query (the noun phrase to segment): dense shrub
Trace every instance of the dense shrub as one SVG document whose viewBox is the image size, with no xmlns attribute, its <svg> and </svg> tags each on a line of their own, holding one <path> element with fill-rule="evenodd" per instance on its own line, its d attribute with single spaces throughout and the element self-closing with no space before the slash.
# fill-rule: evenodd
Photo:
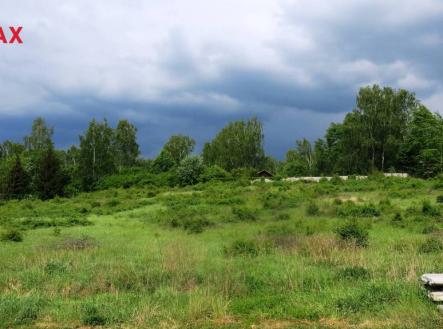
<svg viewBox="0 0 443 329">
<path fill-rule="evenodd" d="M 434 179 L 434 188 L 441 189 L 439 188 L 443 188 L 443 174 L 441 174 L 437 175 Z"/>
<path fill-rule="evenodd" d="M 201 233 L 205 230 L 204 229 L 212 225 L 213 224 L 209 221 L 205 219 L 199 218 L 196 219 L 186 220 L 183 223 L 183 228 L 189 232 L 189 233 L 193 233 L 198 234 L 196 233 Z"/>
<path fill-rule="evenodd" d="M 318 205 L 312 202 L 310 203 L 309 203 L 306 210 L 306 214 L 311 216 L 315 216 L 319 214 L 320 213 L 320 209 Z"/>
<path fill-rule="evenodd" d="M 277 215 L 276 219 L 281 221 L 285 221 L 290 219 L 290 215 L 287 213 L 281 213 Z"/>
<path fill-rule="evenodd" d="M 91 302 L 90 302 L 83 305 L 83 312 L 82 321 L 84 325 L 95 326 L 102 326 L 106 324 L 106 318 L 102 315 L 100 313 L 98 308 Z"/>
<path fill-rule="evenodd" d="M 443 195 L 438 195 L 436 198 L 436 202 L 439 203 L 443 203 Z"/>
<path fill-rule="evenodd" d="M 55 261 L 50 261 L 45 265 L 44 269 L 46 273 L 51 275 L 54 274 L 58 274 L 63 273 L 67 271 L 67 266 L 63 262 Z"/>
<path fill-rule="evenodd" d="M 424 200 L 422 203 L 422 213 L 428 216 L 432 216 L 435 217 L 440 215 L 440 210 L 436 207 L 432 205 L 431 204 L 429 200 Z"/>
<path fill-rule="evenodd" d="M 201 176 L 200 175 L 200 179 L 202 182 L 219 181 L 223 181 L 228 180 L 230 176 L 229 173 L 222 168 L 216 165 L 212 166 L 205 167 L 203 172 Z"/>
<path fill-rule="evenodd" d="M 120 200 L 116 199 L 113 199 L 109 200 L 106 204 L 106 206 L 111 207 L 115 207 L 119 205 L 120 204 Z"/>
<path fill-rule="evenodd" d="M 255 221 L 258 219 L 256 211 L 245 207 L 233 207 L 232 210 L 233 214 L 235 215 L 238 220 L 243 221 Z"/>
<path fill-rule="evenodd" d="M 229 246 L 224 248 L 224 251 L 226 255 L 233 256 L 237 256 L 239 255 L 253 257 L 259 256 L 258 255 L 260 251 L 260 247 L 255 240 L 236 240 Z"/>
<path fill-rule="evenodd" d="M 397 212 L 392 219 L 392 222 L 398 223 L 403 221 L 403 217 L 402 217 L 401 213 Z"/>
<path fill-rule="evenodd" d="M 263 208 L 268 209 L 280 209 L 285 208 L 296 207 L 298 200 L 297 198 L 293 197 L 289 197 L 287 192 L 283 193 L 279 192 L 268 192 L 270 193 L 265 193 L 261 198 L 261 199 L 263 203 Z"/>
<path fill-rule="evenodd" d="M 368 245 L 368 240 L 369 234 L 367 230 L 356 222 L 354 221 L 349 223 L 348 223 L 337 228 L 336 232 L 339 238 L 343 241 L 350 241 L 355 242 L 356 246 L 365 247 Z"/>
<path fill-rule="evenodd" d="M 375 206 L 371 204 L 363 205 L 357 205 L 350 201 L 348 201 L 338 208 L 338 215 L 341 217 L 376 217 L 380 216 L 380 212 Z"/>
<path fill-rule="evenodd" d="M 422 253 L 430 253 L 439 252 L 443 251 L 443 244 L 441 241 L 434 237 L 431 237 L 424 241 L 419 247 L 419 252 Z"/>
<path fill-rule="evenodd" d="M 1 234 L 0 239 L 3 241 L 20 242 L 23 240 L 23 236 L 21 232 L 19 230 L 13 229 L 9 229 Z"/>
<path fill-rule="evenodd" d="M 178 183 L 182 186 L 191 185 L 196 184 L 199 180 L 203 172 L 204 167 L 201 158 L 197 156 L 189 156 L 182 160 L 176 171 Z"/>
</svg>

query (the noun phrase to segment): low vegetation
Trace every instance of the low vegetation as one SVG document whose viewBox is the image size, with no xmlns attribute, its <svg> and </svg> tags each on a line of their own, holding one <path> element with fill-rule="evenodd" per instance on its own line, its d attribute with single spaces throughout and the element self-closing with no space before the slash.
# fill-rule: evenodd
<svg viewBox="0 0 443 329">
<path fill-rule="evenodd" d="M 288 183 L 284 182 L 245 184 L 243 180 L 203 183 L 181 188 L 138 187 L 110 189 L 45 201 L 35 199 L 4 201 L 0 207 L 1 254 L 0 259 L 0 327 L 41 328 L 251 328 L 434 328 L 443 326 L 442 318 L 420 289 L 419 276 L 425 272 L 443 272 L 441 257 L 443 246 L 440 196 L 443 190 L 435 187 L 435 180 L 384 178 L 364 181 L 305 183 Z"/>
</svg>

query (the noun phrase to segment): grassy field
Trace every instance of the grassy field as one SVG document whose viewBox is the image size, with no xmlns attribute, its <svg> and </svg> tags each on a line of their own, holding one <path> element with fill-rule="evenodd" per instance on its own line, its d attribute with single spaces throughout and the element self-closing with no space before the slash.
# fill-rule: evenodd
<svg viewBox="0 0 443 329">
<path fill-rule="evenodd" d="M 438 180 L 427 181 L 415 179 L 374 178 L 364 181 L 305 183 L 250 183 L 246 181 L 213 183 L 178 189 L 129 188 L 82 194 L 70 199 L 9 201 L 0 203 L 0 222 L 3 240 L 0 245 L 0 328 L 85 328 L 99 326 L 106 328 L 443 328 L 443 318 L 421 289 L 418 277 L 425 272 L 443 272 L 443 233 L 442 208 L 443 183 Z"/>
</svg>

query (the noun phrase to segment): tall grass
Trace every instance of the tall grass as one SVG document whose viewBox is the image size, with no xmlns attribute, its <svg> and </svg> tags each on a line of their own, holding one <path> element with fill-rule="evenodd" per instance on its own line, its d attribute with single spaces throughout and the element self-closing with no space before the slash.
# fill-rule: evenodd
<svg viewBox="0 0 443 329">
<path fill-rule="evenodd" d="M 0 328 L 73 328 L 88 327 L 119 328 L 317 328 L 443 328 L 443 321 L 421 290 L 418 278 L 423 272 L 443 272 L 440 207 L 437 197 L 443 193 L 430 182 L 412 179 L 381 179 L 343 182 L 250 184 L 243 182 L 207 183 L 180 189 L 167 189 L 134 186 L 126 189 L 113 189 L 44 202 L 31 200 L 5 202 L 0 208 L 0 232 L 20 232 L 22 241 L 0 240 Z"/>
</svg>

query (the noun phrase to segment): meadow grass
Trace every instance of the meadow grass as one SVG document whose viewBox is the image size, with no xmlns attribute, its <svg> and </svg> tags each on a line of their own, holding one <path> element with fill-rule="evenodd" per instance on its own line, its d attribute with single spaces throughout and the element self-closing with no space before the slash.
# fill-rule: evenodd
<svg viewBox="0 0 443 329">
<path fill-rule="evenodd" d="M 0 241 L 0 328 L 86 328 L 91 327 L 118 328 L 443 328 L 443 319 L 420 287 L 419 276 L 426 272 L 443 272 L 441 203 L 438 198 L 443 192 L 434 182 L 412 179 L 379 178 L 362 181 L 339 182 L 250 184 L 243 182 L 207 183 L 185 188 L 164 190 L 145 188 L 116 189 L 79 195 L 70 199 L 61 198 L 45 202 L 30 200 L 3 202 L 0 206 L 0 230 L 5 238 Z M 21 234 L 22 242 L 6 238 L 17 230 Z M 358 243 L 362 233 L 368 240 Z"/>
</svg>

